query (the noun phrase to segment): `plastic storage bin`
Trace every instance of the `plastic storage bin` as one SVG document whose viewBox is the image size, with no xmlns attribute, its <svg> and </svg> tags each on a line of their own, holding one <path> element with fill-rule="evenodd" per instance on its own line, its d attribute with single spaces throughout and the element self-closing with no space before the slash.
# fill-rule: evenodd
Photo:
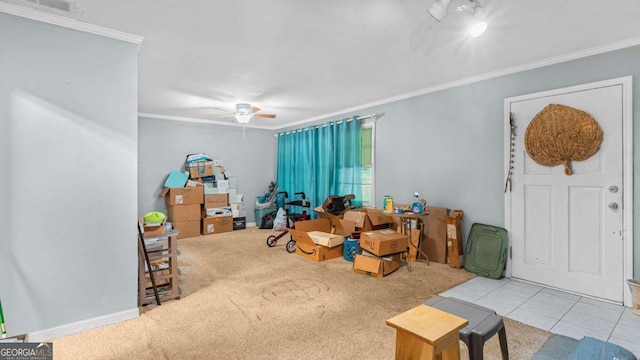
<svg viewBox="0 0 640 360">
<path fill-rule="evenodd" d="M 256 225 L 258 228 L 260 227 L 262 222 L 262 218 L 264 215 L 278 210 L 278 208 L 276 207 L 267 207 L 269 208 L 259 209 L 255 209 L 255 219 Z"/>
<path fill-rule="evenodd" d="M 360 254 L 362 251 L 358 244 L 359 239 L 355 239 L 347 237 L 344 239 L 343 248 L 343 256 L 345 260 L 353 262 L 355 258 L 355 255 Z"/>
</svg>

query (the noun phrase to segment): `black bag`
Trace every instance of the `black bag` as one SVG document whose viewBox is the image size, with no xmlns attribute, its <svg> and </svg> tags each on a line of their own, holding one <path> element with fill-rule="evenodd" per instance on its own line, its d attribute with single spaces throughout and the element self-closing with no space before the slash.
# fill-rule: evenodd
<svg viewBox="0 0 640 360">
<path fill-rule="evenodd" d="M 263 215 L 260 227 L 260 229 L 273 229 L 274 222 L 277 212 L 278 211 L 274 211 Z"/>
</svg>

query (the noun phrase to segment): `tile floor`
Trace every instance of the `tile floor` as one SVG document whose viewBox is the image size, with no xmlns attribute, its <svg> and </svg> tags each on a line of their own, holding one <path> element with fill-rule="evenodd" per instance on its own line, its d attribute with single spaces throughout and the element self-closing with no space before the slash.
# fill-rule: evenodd
<svg viewBox="0 0 640 360">
<path fill-rule="evenodd" d="M 476 277 L 458 286 L 441 293 L 441 296 L 454 297 L 481 305 L 493 309 L 499 314 L 506 317 L 553 333 L 580 339 L 584 336 L 589 336 L 617 344 L 633 352 L 636 356 L 640 357 L 640 316 L 633 314 L 630 308 L 535 285 L 507 278 L 497 280 L 481 277 Z"/>
</svg>

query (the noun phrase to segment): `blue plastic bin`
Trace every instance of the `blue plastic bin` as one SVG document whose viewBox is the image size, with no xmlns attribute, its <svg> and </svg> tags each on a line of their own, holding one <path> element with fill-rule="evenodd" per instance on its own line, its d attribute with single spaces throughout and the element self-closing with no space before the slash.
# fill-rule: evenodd
<svg viewBox="0 0 640 360">
<path fill-rule="evenodd" d="M 345 260 L 353 262 L 355 258 L 355 255 L 362 253 L 362 249 L 359 247 L 358 243 L 358 239 L 352 239 L 348 237 L 346 237 L 343 244 L 343 256 Z"/>
</svg>

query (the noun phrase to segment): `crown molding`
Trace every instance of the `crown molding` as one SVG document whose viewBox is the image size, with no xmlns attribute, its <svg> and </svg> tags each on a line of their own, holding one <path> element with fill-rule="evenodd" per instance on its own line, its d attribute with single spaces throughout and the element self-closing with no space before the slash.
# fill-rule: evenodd
<svg viewBox="0 0 640 360">
<path fill-rule="evenodd" d="M 186 117 L 166 115 L 155 114 L 149 113 L 138 113 L 138 117 L 175 121 L 185 122 L 206 124 L 211 125 L 215 125 L 235 127 L 241 127 L 258 129 L 265 130 L 276 130 L 275 127 L 262 126 L 258 125 L 254 125 L 250 122 L 246 124 L 241 124 L 237 122 L 229 122 L 203 119 Z"/>
<path fill-rule="evenodd" d="M 26 7 L 21 6 L 8 3 L 0 2 L 0 13 L 4 13 L 46 23 L 80 31 L 140 45 L 144 38 L 140 36 L 127 33 L 103 27 L 61 16 Z"/>
</svg>

